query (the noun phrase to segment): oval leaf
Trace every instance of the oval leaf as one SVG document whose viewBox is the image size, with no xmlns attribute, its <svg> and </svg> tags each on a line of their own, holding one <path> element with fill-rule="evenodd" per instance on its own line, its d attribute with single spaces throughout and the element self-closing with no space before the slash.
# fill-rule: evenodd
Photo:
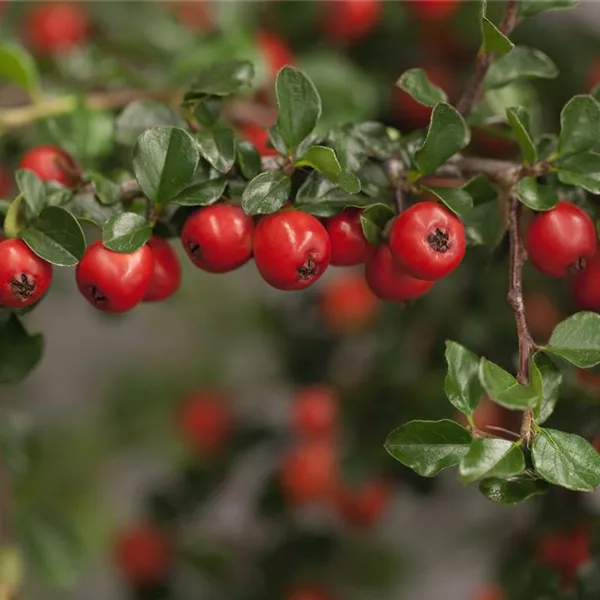
<svg viewBox="0 0 600 600">
<path fill-rule="evenodd" d="M 426 71 L 420 68 L 414 68 L 405 72 L 398 80 L 396 85 L 407 93 L 420 104 L 431 107 L 447 101 L 447 95 L 442 89 L 432 83 L 428 78 Z"/>
<path fill-rule="evenodd" d="M 363 233 L 367 241 L 372 245 L 377 246 L 381 243 L 383 230 L 390 219 L 394 217 L 394 211 L 388 206 L 379 202 L 366 208 L 360 213 L 360 220 Z"/>
<path fill-rule="evenodd" d="M 291 191 L 291 182 L 288 176 L 280 172 L 266 172 L 259 175 L 249 182 L 242 196 L 242 208 L 248 215 L 267 214 L 273 213 L 280 209 L 289 199 Z"/>
<path fill-rule="evenodd" d="M 521 477 L 507 480 L 493 478 L 484 480 L 480 483 L 479 488 L 482 494 L 491 501 L 497 504 L 508 505 L 514 505 L 524 501 L 535 495 L 541 495 L 547 493 L 550 488 L 547 482 L 537 479 L 532 479 L 528 477 Z"/>
<path fill-rule="evenodd" d="M 583 188 L 593 194 L 600 194 L 600 154 L 590 153 L 573 156 L 569 158 L 561 160 L 558 166 L 557 172 L 559 180 L 564 184 L 578 186 Z"/>
<path fill-rule="evenodd" d="M 43 183 L 34 171 L 26 170 L 17 170 L 15 174 L 16 183 L 20 191 L 23 195 L 24 200 L 34 216 L 38 216 L 44 206 L 46 199 L 46 191 Z"/>
<path fill-rule="evenodd" d="M 116 183 L 99 173 L 94 173 L 90 176 L 94 186 L 95 194 L 99 202 L 104 205 L 110 206 L 120 201 L 122 194 L 120 185 Z"/>
<path fill-rule="evenodd" d="M 522 17 L 532 17 L 547 11 L 568 9 L 577 6 L 577 0 L 520 0 L 518 6 L 518 14 Z"/>
<path fill-rule="evenodd" d="M 236 144 L 236 160 L 242 174 L 245 178 L 250 180 L 260 173 L 262 168 L 260 154 L 253 144 L 245 140 L 238 140 Z"/>
<path fill-rule="evenodd" d="M 226 178 L 218 178 L 196 184 L 185 189 L 181 193 L 177 195 L 173 201 L 175 204 L 193 206 L 206 206 L 215 203 L 223 196 L 227 183 Z"/>
<path fill-rule="evenodd" d="M 117 118 L 115 125 L 115 137 L 116 141 L 124 145 L 134 145 L 141 134 L 149 128 L 162 126 L 185 127 L 185 121 L 168 106 L 157 101 L 145 99 L 135 101 L 127 105 Z"/>
<path fill-rule="evenodd" d="M 580 312 L 559 323 L 554 330 L 547 345 L 543 350 L 547 352 L 563 358 L 572 364 L 580 368 L 590 368 L 600 363 L 600 314 L 589 312 Z"/>
<path fill-rule="evenodd" d="M 254 67 L 252 63 L 246 60 L 224 60 L 212 64 L 198 73 L 195 80 L 186 94 L 184 99 L 187 101 L 202 97 L 206 95 L 220 96 L 224 96 L 232 94 L 238 91 L 241 87 L 250 83 L 254 76 Z"/>
<path fill-rule="evenodd" d="M 535 407 L 539 400 L 538 391 L 534 387 L 520 385 L 512 375 L 494 363 L 482 357 L 480 365 L 479 376 L 481 384 L 488 395 L 494 402 L 511 410 L 523 410 Z"/>
<path fill-rule="evenodd" d="M 196 136 L 200 153 L 204 159 L 210 163 L 215 169 L 223 173 L 230 171 L 234 164 L 236 143 L 232 130 L 228 128 L 220 128 L 216 129 L 199 131 Z"/>
<path fill-rule="evenodd" d="M 489 52 L 501 55 L 507 54 L 509 52 L 513 49 L 514 45 L 509 38 L 504 35 L 486 16 L 482 16 L 481 22 L 482 38 L 482 50 L 485 52 Z"/>
<path fill-rule="evenodd" d="M 522 473 L 525 469 L 525 458 L 520 444 L 497 438 L 481 438 L 473 441 L 468 451 L 460 462 L 459 473 L 463 482 L 469 484 L 484 478 L 492 477 L 506 479 Z"/>
<path fill-rule="evenodd" d="M 529 78 L 533 77 L 540 78 L 552 79 L 557 77 L 560 72 L 552 60 L 542 52 L 536 49 L 522 46 L 515 46 L 510 52 L 493 62 L 484 80 L 484 87 L 488 90 L 505 86 L 512 82 L 522 78 Z"/>
<path fill-rule="evenodd" d="M 479 357 L 458 343 L 451 341 L 446 341 L 446 350 L 445 354 L 448 370 L 445 381 L 445 393 L 453 406 L 466 415 L 472 416 L 479 403 L 482 394 L 482 390 L 479 380 Z"/>
<path fill-rule="evenodd" d="M 534 177 L 527 177 L 519 181 L 517 188 L 517 194 L 520 202 L 535 211 L 546 211 L 555 207 L 558 203 L 558 189 L 550 185 L 546 185 L 540 184 Z"/>
<path fill-rule="evenodd" d="M 43 356 L 44 344 L 44 337 L 40 334 L 30 336 L 16 315 L 12 314 L 4 319 L 0 319 L 0 384 L 13 384 L 21 381 L 37 366 Z"/>
<path fill-rule="evenodd" d="M 437 187 L 423 186 L 424 189 L 432 194 L 436 197 L 452 211 L 459 215 L 466 213 L 473 208 L 473 200 L 466 190 L 464 188 L 448 187 Z"/>
<path fill-rule="evenodd" d="M 135 213 L 126 212 L 114 216 L 105 223 L 102 230 L 102 241 L 104 246 L 113 251 L 123 253 L 130 253 L 135 251 L 142 247 L 150 238 L 152 234 L 152 226 L 144 217 Z"/>
<path fill-rule="evenodd" d="M 514 133 L 522 153 L 524 162 L 528 164 L 534 163 L 537 159 L 537 149 L 529 131 L 529 115 L 526 109 L 522 107 L 513 107 L 507 109 L 507 119 Z"/>
<path fill-rule="evenodd" d="M 31 55 L 22 47 L 12 43 L 0 44 L 0 80 L 8 81 L 21 87 L 26 90 L 33 100 L 40 94 L 40 79 L 35 62 Z"/>
<path fill-rule="evenodd" d="M 597 145 L 597 132 L 600 128 L 600 104 L 590 95 L 580 95 L 574 97 L 566 104 L 561 113 L 561 130 L 558 140 L 558 146 L 557 150 L 560 157 L 564 157 L 589 151 Z"/>
<path fill-rule="evenodd" d="M 538 391 L 539 401 L 534 410 L 537 424 L 541 424 L 549 418 L 553 411 L 558 400 L 562 383 L 562 375 L 558 367 L 544 354 L 539 352 L 534 355 L 532 363 L 530 365 L 530 373 L 531 385 Z"/>
</svg>

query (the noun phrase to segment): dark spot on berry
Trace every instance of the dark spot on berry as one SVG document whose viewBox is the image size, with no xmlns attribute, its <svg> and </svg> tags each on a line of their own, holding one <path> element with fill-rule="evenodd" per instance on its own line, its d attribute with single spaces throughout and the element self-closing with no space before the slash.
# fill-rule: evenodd
<svg viewBox="0 0 600 600">
<path fill-rule="evenodd" d="M 317 266 L 314 260 L 310 256 L 301 267 L 297 267 L 297 272 L 301 280 L 307 280 L 311 278 L 316 274 L 317 270 Z"/>
<path fill-rule="evenodd" d="M 434 251 L 441 253 L 446 253 L 451 249 L 451 245 L 449 239 L 449 233 L 438 228 L 436 228 L 435 231 L 428 236 L 427 240 L 430 245 Z"/>
<path fill-rule="evenodd" d="M 199 259 L 201 256 L 201 250 L 200 245 L 195 242 L 189 241 L 187 243 L 187 248 L 191 256 L 195 259 Z"/>
<path fill-rule="evenodd" d="M 108 303 L 108 299 L 106 295 L 95 286 L 91 285 L 88 289 L 88 292 L 91 299 L 95 306 L 99 306 L 104 305 Z"/>
<path fill-rule="evenodd" d="M 582 257 L 580 257 L 577 261 L 569 266 L 568 270 L 571 274 L 575 274 L 580 271 L 584 269 L 586 267 L 587 263 L 586 259 Z"/>
<path fill-rule="evenodd" d="M 35 280 L 24 273 L 21 273 L 19 277 L 16 277 L 11 280 L 10 285 L 14 296 L 20 300 L 25 300 L 33 295 L 36 285 Z"/>
</svg>

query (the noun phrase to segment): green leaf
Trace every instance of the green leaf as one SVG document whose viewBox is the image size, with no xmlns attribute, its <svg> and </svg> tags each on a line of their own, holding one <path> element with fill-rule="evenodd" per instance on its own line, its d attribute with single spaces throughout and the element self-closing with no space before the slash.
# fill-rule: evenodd
<svg viewBox="0 0 600 600">
<path fill-rule="evenodd" d="M 43 356 L 44 346 L 44 337 L 40 334 L 30 336 L 16 315 L 12 314 L 0 316 L 0 384 L 12 384 L 20 382 L 37 366 Z"/>
<path fill-rule="evenodd" d="M 73 266 L 77 264 L 84 254 L 86 242 L 84 234 L 75 217 L 68 211 L 61 207 L 55 206 L 50 206 L 45 208 L 32 226 L 20 232 L 19 236 L 23 239 L 33 252 L 48 262 L 60 266 Z"/>
<path fill-rule="evenodd" d="M 532 458 L 536 472 L 544 479 L 550 483 L 576 491 L 591 491 L 600 485 L 600 456 L 590 443 L 580 436 L 556 430 L 540 428 L 532 445 Z"/>
<path fill-rule="evenodd" d="M 122 204 L 118 203 L 108 205 L 100 204 L 94 192 L 80 192 L 68 203 L 64 207 L 76 217 L 80 221 L 87 221 L 96 225 L 101 228 L 106 221 L 123 210 Z"/>
<path fill-rule="evenodd" d="M 459 215 L 465 214 L 473 208 L 473 200 L 464 188 L 451 187 L 423 186 L 423 189 L 429 192 L 435 196 L 452 211 Z"/>
<path fill-rule="evenodd" d="M 538 391 L 531 386 L 526 386 L 520 385 L 512 375 L 499 366 L 482 357 L 480 365 L 479 378 L 482 385 L 489 397 L 495 402 L 511 410 L 523 410 L 535 407 L 538 401 Z"/>
<path fill-rule="evenodd" d="M 600 154 L 591 153 L 573 156 L 569 158 L 561 160 L 557 167 L 557 174 L 559 179 L 563 184 L 577 186 L 581 187 L 593 194 L 600 194 Z"/>
<path fill-rule="evenodd" d="M 445 354 L 448 370 L 445 380 L 445 392 L 452 405 L 467 416 L 472 416 L 479 403 L 482 394 L 482 390 L 479 380 L 479 365 L 480 361 L 478 356 L 458 343 L 451 341 L 446 341 L 446 350 Z"/>
<path fill-rule="evenodd" d="M 520 443 L 497 438 L 480 438 L 473 441 L 468 451 L 463 457 L 459 466 L 459 474 L 464 483 L 469 484 L 482 479 L 492 477 L 502 479 L 506 479 L 522 473 L 525 469 L 525 459 Z"/>
<path fill-rule="evenodd" d="M 482 175 L 477 175 L 468 181 L 462 188 L 472 197 L 474 205 L 479 205 L 486 202 L 497 201 L 498 197 L 498 190 L 486 176 Z"/>
<path fill-rule="evenodd" d="M 432 477 L 447 468 L 457 465 L 468 450 L 472 439 L 470 433 L 460 425 L 449 419 L 439 421 L 412 421 L 396 429 L 389 434 L 384 447 L 390 455 L 403 464 L 411 468 L 420 475 L 426 477 Z"/>
<path fill-rule="evenodd" d="M 0 80 L 8 81 L 21 87 L 26 90 L 31 98 L 34 99 L 40 95 L 40 78 L 35 61 L 29 53 L 22 47 L 18 45 L 10 43 L 0 44 Z"/>
<path fill-rule="evenodd" d="M 276 94 L 279 113 L 277 124 L 277 129 L 283 140 L 289 152 L 313 131 L 322 112 L 321 98 L 310 78 L 297 68 L 286 66 L 279 71 L 276 82 Z"/>
<path fill-rule="evenodd" d="M 591 150 L 597 145 L 597 132 L 600 128 L 600 105 L 592 96 L 580 95 L 572 98 L 564 107 L 561 113 L 561 130 L 558 140 L 558 146 L 557 150 L 559 157 L 565 157 L 586 152 Z"/>
<path fill-rule="evenodd" d="M 508 53 L 513 49 L 514 45 L 487 17 L 487 0 L 482 0 L 481 5 L 481 26 L 482 40 L 481 51 L 503 55 Z"/>
<path fill-rule="evenodd" d="M 501 240 L 506 231 L 505 219 L 502 218 L 500 207 L 498 201 L 490 201 L 476 206 L 462 217 L 463 224 L 465 228 L 466 239 L 469 246 L 486 246 L 495 247 Z"/>
<path fill-rule="evenodd" d="M 537 424 L 541 425 L 549 418 L 553 411 L 558 400 L 562 383 L 562 375 L 558 367 L 544 354 L 539 352 L 534 355 L 530 368 L 531 385 L 536 389 L 540 400 L 534 408 L 534 413 Z"/>
<path fill-rule="evenodd" d="M 230 171 L 234 164 L 236 143 L 232 130 L 228 128 L 217 128 L 219 129 L 204 130 L 197 133 L 196 136 L 200 153 L 204 159 L 208 161 L 215 169 L 223 173 Z"/>
<path fill-rule="evenodd" d="M 262 167 L 260 154 L 254 145 L 247 141 L 243 140 L 238 140 L 236 144 L 236 159 L 243 176 L 247 179 L 252 179 L 261 172 Z"/>
<path fill-rule="evenodd" d="M 207 127 L 213 127 L 218 122 L 222 107 L 222 101 L 219 97 L 211 96 L 207 96 L 207 97 L 200 99 L 194 108 L 193 115 L 199 123 Z"/>
<path fill-rule="evenodd" d="M 124 212 L 113 217 L 104 224 L 102 231 L 102 241 L 104 246 L 113 251 L 123 253 L 130 253 L 135 251 L 142 247 L 150 238 L 152 234 L 152 226 L 145 217 L 132 212 Z"/>
<path fill-rule="evenodd" d="M 180 205 L 193 206 L 205 206 L 216 203 L 223 195 L 228 181 L 224 178 L 220 177 L 199 183 L 186 188 L 173 199 L 173 203 Z"/>
<path fill-rule="evenodd" d="M 493 62 L 484 80 L 484 88 L 488 90 L 505 86 L 518 79 L 535 77 L 536 78 L 554 79 L 558 76 L 559 70 L 549 57 L 539 50 L 527 47 L 519 46 L 515 46 L 510 52 Z"/>
<path fill-rule="evenodd" d="M 155 204 L 165 204 L 178 195 L 187 185 L 193 177 L 199 162 L 199 146 L 191 135 L 182 129 L 167 127 L 157 127 L 145 131 L 139 138 L 134 149 L 133 164 L 135 175 L 142 191 Z"/>
<path fill-rule="evenodd" d="M 403 73 L 396 83 L 397 86 L 406 92 L 419 103 L 426 106 L 432 107 L 439 103 L 447 102 L 447 95 L 442 89 L 432 83 L 428 78 L 426 71 L 420 68 L 413 68 Z"/>
<path fill-rule="evenodd" d="M 15 174 L 16 183 L 20 191 L 23 195 L 24 200 L 34 216 L 38 215 L 44 207 L 46 200 L 46 191 L 43 183 L 33 171 L 25 170 L 17 170 Z"/>
<path fill-rule="evenodd" d="M 254 76 L 254 68 L 251 62 L 244 60 L 225 60 L 214 63 L 199 73 L 187 92 L 184 97 L 184 101 L 188 101 L 200 98 L 206 95 L 219 96 L 225 96 L 236 93 L 243 86 L 250 84 Z"/>
<path fill-rule="evenodd" d="M 280 172 L 265 172 L 260 174 L 249 182 L 242 196 L 242 208 L 248 215 L 269 214 L 276 212 L 289 200 L 291 191 L 291 182 L 288 176 Z"/>
<path fill-rule="evenodd" d="M 381 243 L 383 230 L 388 222 L 395 214 L 393 210 L 387 205 L 381 203 L 377 203 L 370 206 L 361 212 L 360 219 L 362 230 L 365 238 L 372 245 L 377 246 Z"/>
<path fill-rule="evenodd" d="M 497 504 L 508 505 L 514 505 L 522 502 L 533 496 L 546 494 L 550 488 L 547 482 L 540 480 L 527 477 L 519 477 L 514 479 L 506 480 L 492 478 L 482 481 L 479 486 L 481 493 L 491 501 Z"/>
<path fill-rule="evenodd" d="M 553 10 L 568 9 L 577 6 L 577 0 L 520 0 L 518 6 L 518 14 L 522 17 L 532 17 L 544 12 Z"/>
<path fill-rule="evenodd" d="M 152 100 L 137 100 L 127 105 L 117 118 L 115 125 L 115 137 L 116 141 L 124 145 L 133 146 L 141 134 L 149 128 L 162 126 L 185 127 L 185 121 L 168 106 L 159 102 Z"/>
<path fill-rule="evenodd" d="M 357 176 L 352 173 L 346 171 L 342 171 L 340 164 L 333 149 L 323 146 L 312 146 L 307 151 L 303 157 L 296 163 L 297 167 L 306 166 L 313 168 L 325 177 L 336 184 L 350 194 L 354 194 L 360 192 L 360 181 Z"/>
<path fill-rule="evenodd" d="M 559 200 L 557 187 L 549 185 L 544 185 L 540 183 L 533 177 L 527 177 L 520 180 L 517 186 L 517 194 L 521 203 L 535 211 L 546 211 L 552 209 L 557 205 Z"/>
<path fill-rule="evenodd" d="M 528 111 L 523 107 L 510 107 L 506 111 L 508 122 L 514 132 L 516 140 L 520 147 L 525 164 L 531 164 L 537 161 L 537 150 L 530 133 L 530 117 Z"/>
<path fill-rule="evenodd" d="M 422 146 L 416 153 L 414 159 L 415 164 L 422 174 L 427 174 L 435 171 L 455 154 L 468 145 L 470 138 L 470 132 L 464 120 L 455 108 L 445 103 L 439 103 L 433 110 L 430 123 L 425 140 Z"/>
<path fill-rule="evenodd" d="M 580 312 L 569 317 L 557 325 L 553 332 L 547 345 L 542 350 L 563 358 L 579 368 L 590 368 L 600 363 L 600 315 L 592 312 Z"/>
<path fill-rule="evenodd" d="M 108 206 L 113 205 L 121 200 L 121 189 L 120 185 L 112 181 L 100 173 L 92 173 L 91 179 L 94 186 L 95 194 L 101 204 Z"/>
</svg>

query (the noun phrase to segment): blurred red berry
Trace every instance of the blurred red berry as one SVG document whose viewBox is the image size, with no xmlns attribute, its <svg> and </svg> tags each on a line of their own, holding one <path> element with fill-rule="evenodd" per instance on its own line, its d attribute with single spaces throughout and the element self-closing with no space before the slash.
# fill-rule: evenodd
<svg viewBox="0 0 600 600">
<path fill-rule="evenodd" d="M 329 36 L 337 40 L 349 42 L 354 42 L 369 34 L 377 24 L 381 15 L 381 0 L 337 0 L 333 1 L 320 2 L 324 9 L 323 22 L 323 30 Z"/>
<path fill-rule="evenodd" d="M 241 129 L 241 133 L 243 137 L 254 145 L 262 156 L 277 156 L 278 152 L 272 147 L 268 145 L 269 139 L 269 134 L 268 130 L 254 123 L 247 123 Z"/>
<path fill-rule="evenodd" d="M 257 43 L 260 51 L 264 59 L 268 69 L 269 75 L 274 79 L 281 68 L 287 65 L 294 65 L 296 61 L 295 57 L 285 40 L 276 34 L 264 30 L 260 30 L 257 35 Z"/>
<path fill-rule="evenodd" d="M 57 147 L 49 145 L 42 145 L 29 150 L 23 157 L 18 168 L 32 171 L 43 181 L 55 181 L 67 187 L 74 187 L 79 182 L 79 170 L 73 158 L 67 153 Z"/>
<path fill-rule="evenodd" d="M 360 219 L 362 210 L 354 208 L 349 208 L 336 215 L 325 220 L 325 225 L 331 241 L 331 264 L 334 266 L 352 266 L 364 263 L 374 250 L 364 236 Z"/>
<path fill-rule="evenodd" d="M 11 174 L 8 170 L 0 168 L 0 199 L 7 198 L 10 194 L 12 190 L 13 186 L 13 178 Z"/>
<path fill-rule="evenodd" d="M 292 420 L 293 426 L 299 434 L 307 437 L 326 438 L 332 435 L 336 425 L 338 408 L 336 395 L 332 388 L 324 385 L 314 385 L 300 388 L 294 396 L 292 410 Z"/>
<path fill-rule="evenodd" d="M 350 489 L 344 488 L 338 494 L 337 502 L 340 512 L 343 517 L 350 525 L 367 528 L 376 525 L 384 515 L 391 499 L 393 490 L 390 482 L 380 479 L 366 483 L 358 489 Z"/>
<path fill-rule="evenodd" d="M 214 17 L 212 13 L 212 8 L 209 2 L 201 0 L 181 0 L 169 2 L 169 6 L 174 10 L 180 22 L 189 30 L 195 33 L 210 33 L 214 28 Z"/>
<path fill-rule="evenodd" d="M 472 129 L 472 144 L 478 151 L 487 157 L 494 158 L 508 158 L 514 155 L 517 148 L 516 144 L 513 140 L 506 137 L 495 135 L 493 133 L 479 129 Z"/>
<path fill-rule="evenodd" d="M 524 297 L 524 303 L 529 329 L 533 335 L 546 339 L 550 336 L 555 327 L 563 320 L 564 316 L 556 305 L 546 294 L 539 292 L 529 292 Z"/>
<path fill-rule="evenodd" d="M 542 564 L 555 570 L 561 574 L 564 583 L 568 585 L 573 581 L 579 569 L 591 559 L 589 532 L 586 526 L 580 525 L 569 531 L 548 533 L 541 537 L 538 543 L 536 554 L 538 561 Z"/>
<path fill-rule="evenodd" d="M 436 22 L 445 21 L 453 16 L 457 11 L 460 5 L 460 0 L 414 0 L 405 3 L 417 18 L 423 21 L 432 22 Z"/>
<path fill-rule="evenodd" d="M 178 258 L 173 248 L 165 239 L 158 236 L 153 236 L 148 242 L 154 258 L 154 269 L 150 284 L 143 300 L 145 302 L 156 302 L 165 300 L 174 295 L 180 286 L 181 278 L 181 266 Z"/>
</svg>

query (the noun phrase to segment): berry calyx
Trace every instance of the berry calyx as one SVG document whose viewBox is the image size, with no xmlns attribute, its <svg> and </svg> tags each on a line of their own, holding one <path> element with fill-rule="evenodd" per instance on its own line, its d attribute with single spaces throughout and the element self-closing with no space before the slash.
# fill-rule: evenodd
<svg viewBox="0 0 600 600">
<path fill-rule="evenodd" d="M 576 304 L 580 309 L 597 311 L 600 312 L 600 253 L 596 253 L 592 258 L 588 260 L 586 266 L 575 274 L 571 284 L 572 294 Z"/>
<path fill-rule="evenodd" d="M 33 6 L 29 11 L 26 17 L 26 31 L 29 42 L 35 51 L 39 53 L 57 53 L 67 51 L 84 43 L 88 39 L 89 25 L 87 15 L 78 2 L 42 2 Z"/>
<path fill-rule="evenodd" d="M 573 581 L 579 569 L 591 559 L 589 530 L 582 524 L 569 531 L 548 533 L 539 540 L 536 555 L 539 562 L 544 565 L 554 569 L 561 574 L 564 584 L 568 585 Z"/>
<path fill-rule="evenodd" d="M 375 525 L 383 517 L 391 499 L 392 493 L 392 487 L 388 481 L 382 479 L 369 482 L 358 489 L 341 489 L 338 496 L 338 508 L 342 516 L 350 525 L 367 528 Z"/>
<path fill-rule="evenodd" d="M 60 148 L 50 145 L 41 145 L 30 150 L 25 154 L 20 163 L 19 168 L 32 171 L 43 181 L 55 181 L 67 187 L 74 187 L 79 182 L 79 169 L 71 156 Z"/>
<path fill-rule="evenodd" d="M 187 254 L 197 268 L 213 273 L 224 273 L 235 269 L 246 263 L 252 255 L 252 241 L 254 229 L 253 220 L 238 206 L 222 203 L 199 209 L 187 219 L 181 233 L 182 244 Z"/>
<path fill-rule="evenodd" d="M 229 439 L 233 429 L 233 420 L 228 404 L 228 399 L 223 393 L 211 390 L 191 394 L 179 407 L 177 414 L 177 423 L 179 431 L 186 443 L 196 452 L 203 454 L 216 454 Z"/>
<path fill-rule="evenodd" d="M 53 269 L 51 264 L 39 257 L 20 239 L 9 239 L 0 242 L 0 305 L 9 308 L 23 308 L 36 302 L 46 294 L 52 281 Z"/>
<path fill-rule="evenodd" d="M 331 241 L 331 264 L 334 266 L 354 266 L 365 262 L 374 249 L 364 237 L 360 220 L 361 210 L 353 208 L 348 208 L 338 215 L 325 219 L 325 225 Z"/>
<path fill-rule="evenodd" d="M 123 532 L 118 536 L 115 548 L 114 561 L 125 579 L 132 584 L 141 585 L 150 585 L 161 583 L 166 577 L 169 571 L 172 557 L 169 542 L 161 530 L 149 524 L 139 526 Z"/>
<path fill-rule="evenodd" d="M 316 438 L 326 438 L 331 436 L 334 432 L 337 419 L 337 398 L 335 393 L 330 387 L 323 385 L 314 385 L 301 388 L 296 394 L 293 400 L 292 415 L 292 423 L 295 430 L 302 436 Z"/>
<path fill-rule="evenodd" d="M 541 272 L 552 277 L 564 277 L 570 272 L 575 272 L 584 268 L 586 264 L 595 254 L 597 247 L 597 238 L 594 223 L 588 214 L 580 208 L 569 202 L 560 201 L 554 209 L 536 214 L 529 227 L 526 236 L 526 248 L 531 263 Z"/>
<path fill-rule="evenodd" d="M 381 13 L 381 0 L 339 0 L 334 3 L 328 2 L 324 3 L 327 13 L 324 17 L 324 30 L 327 35 L 339 41 L 352 42 L 363 38 L 371 32 L 379 20 Z"/>
<path fill-rule="evenodd" d="M 466 246 L 465 232 L 461 221 L 447 209 L 434 202 L 419 202 L 399 214 L 390 231 L 389 245 L 393 258 L 412 276 L 425 280 L 437 280 L 447 275 L 457 267 L 464 258 Z"/>
<path fill-rule="evenodd" d="M 379 247 L 375 253 L 366 263 L 365 274 L 366 280 L 373 293 L 379 298 L 383 300 L 401 302 L 418 298 L 428 292 L 435 282 L 418 279 L 412 276 L 393 259 L 390 248 L 384 244 Z"/>
<path fill-rule="evenodd" d="M 274 79 L 281 68 L 287 65 L 293 65 L 296 61 L 294 54 L 283 39 L 277 35 L 271 32 L 264 30 L 260 30 L 257 35 L 257 44 L 267 66 L 270 76 Z"/>
<path fill-rule="evenodd" d="M 254 238 L 254 259 L 259 272 L 265 281 L 279 290 L 300 290 L 312 285 L 321 277 L 329 264 L 331 253 L 331 243 L 325 227 L 312 215 L 296 210 L 287 210 L 262 217 L 257 226 Z"/>
<path fill-rule="evenodd" d="M 241 132 L 242 136 L 256 147 L 260 155 L 265 157 L 268 156 L 277 156 L 278 152 L 272 147 L 268 145 L 269 139 L 269 134 L 268 130 L 254 123 L 247 123 L 242 127 Z"/>
<path fill-rule="evenodd" d="M 143 299 L 144 302 L 155 302 L 165 300 L 175 294 L 180 285 L 181 279 L 181 266 L 179 260 L 172 247 L 165 239 L 154 235 L 147 243 L 152 252 L 154 260 L 154 265 L 153 274 L 147 291 Z"/>
<path fill-rule="evenodd" d="M 96 308 L 102 311 L 116 313 L 125 312 L 133 308 L 142 301 L 147 292 L 154 273 L 154 260 L 152 251 L 147 244 L 132 253 L 122 253 L 114 252 L 104 247 L 100 240 L 88 247 L 76 269 L 76 280 L 78 288 L 85 298 Z"/>
</svg>

